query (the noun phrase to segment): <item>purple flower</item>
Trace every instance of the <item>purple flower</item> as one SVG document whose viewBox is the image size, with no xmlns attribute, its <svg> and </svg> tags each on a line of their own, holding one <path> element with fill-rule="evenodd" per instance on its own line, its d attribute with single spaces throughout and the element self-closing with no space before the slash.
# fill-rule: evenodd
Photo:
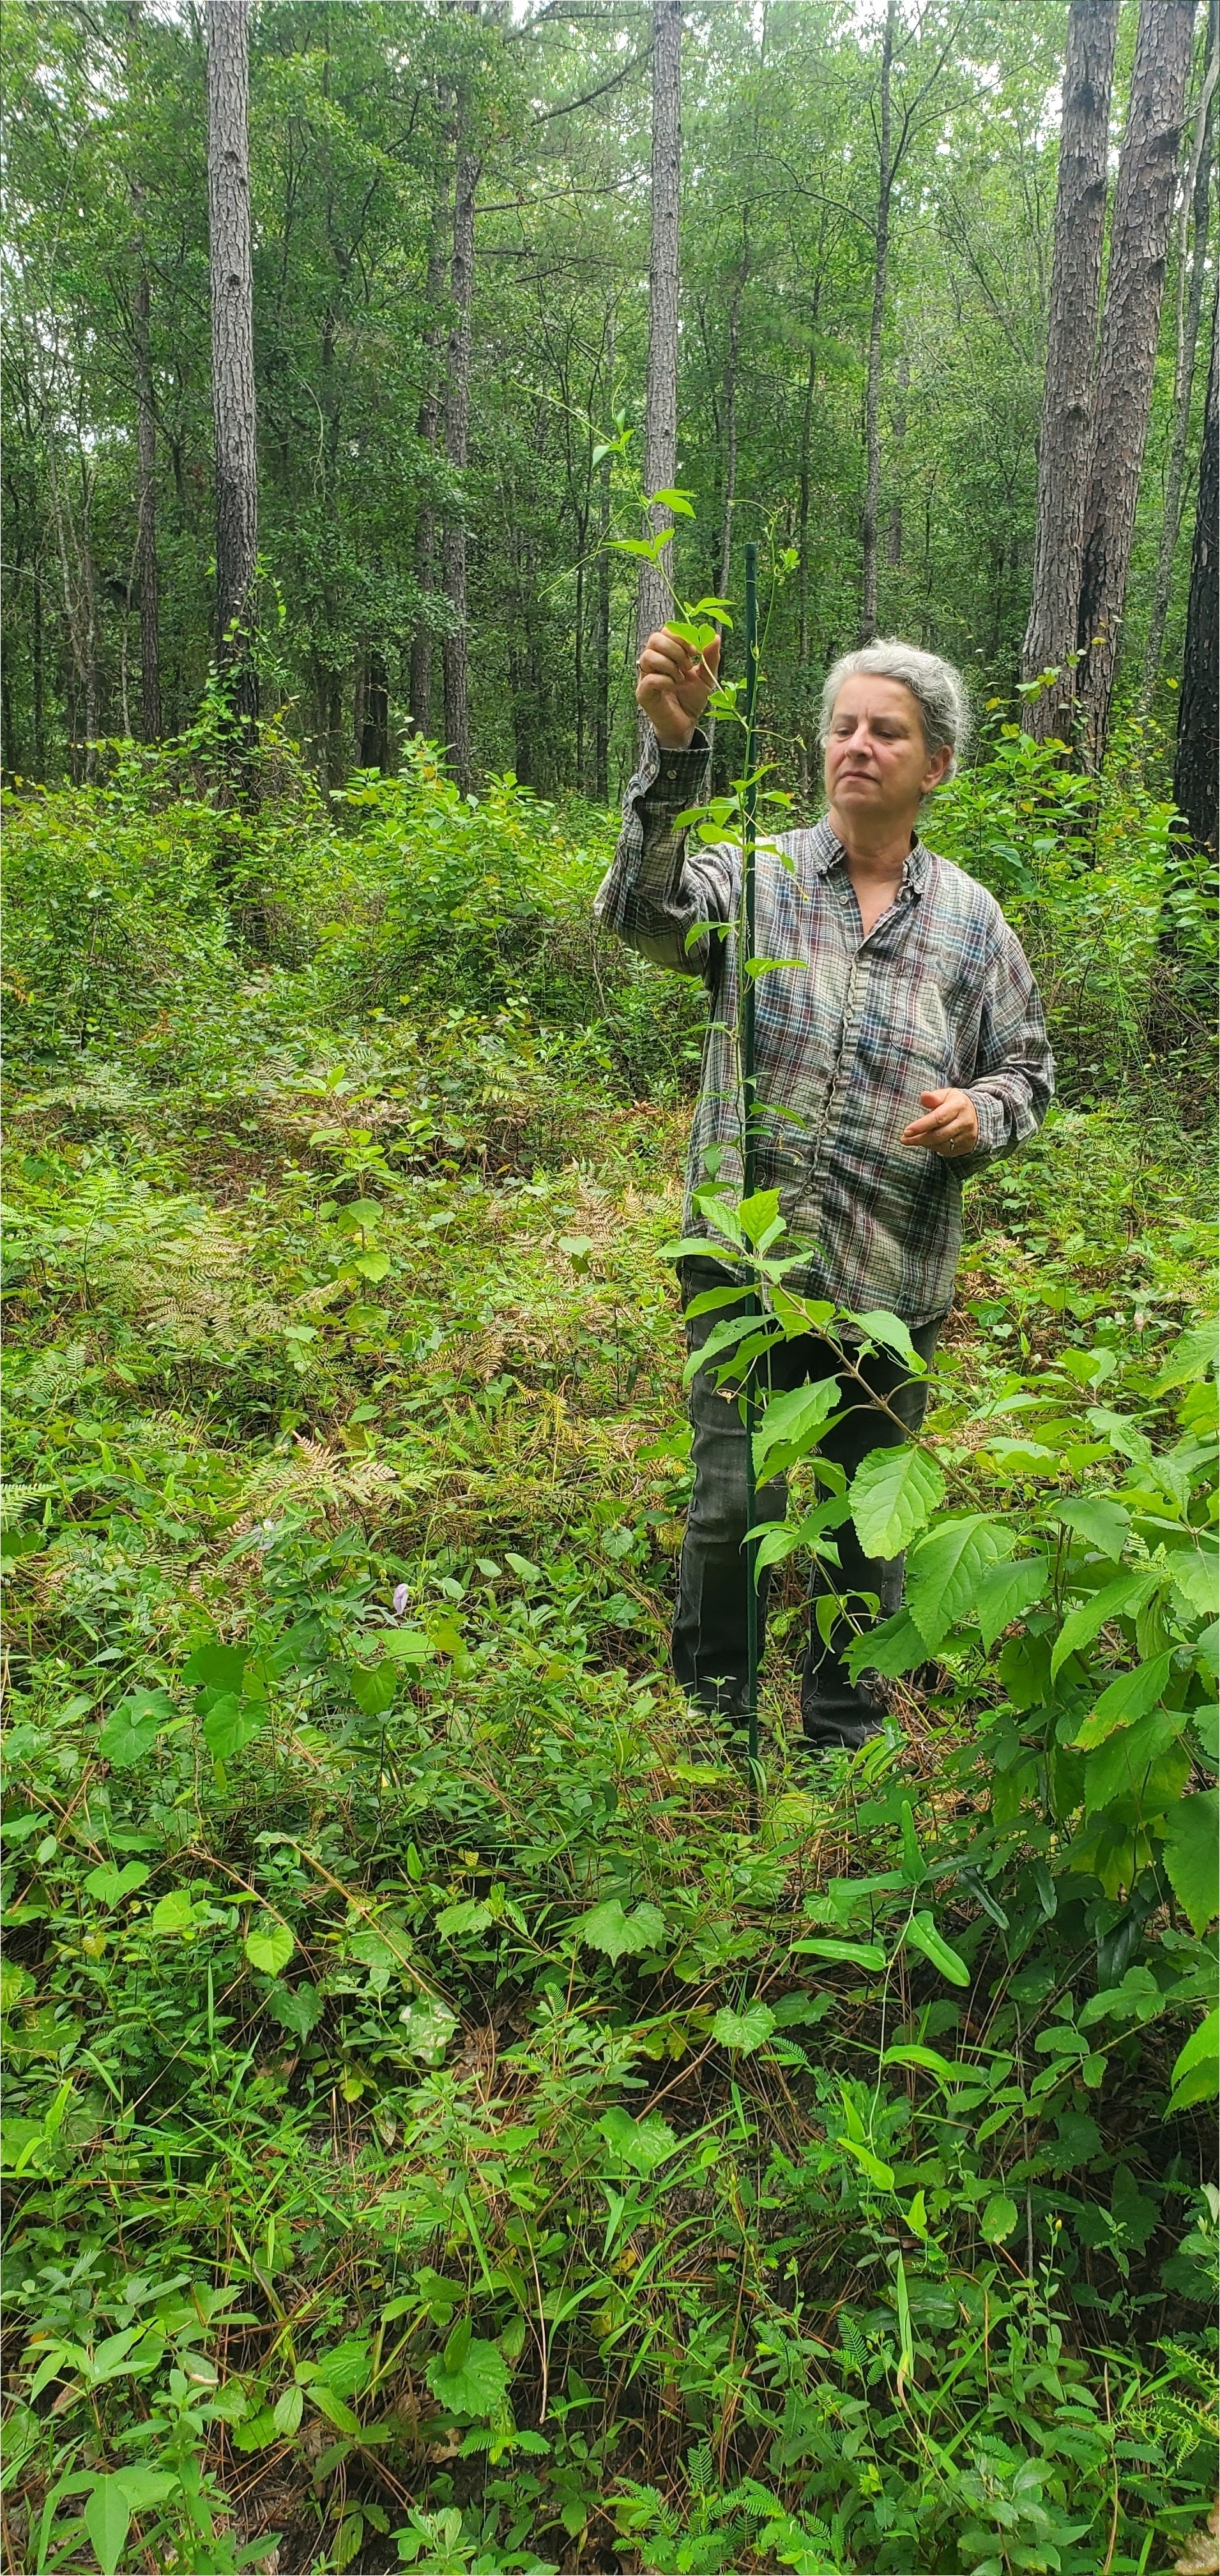
<svg viewBox="0 0 1220 2576">
<path fill-rule="evenodd" d="M 401 1619 L 406 1613 L 410 1599 L 410 1587 L 405 1583 L 401 1583 L 395 1587 L 392 1599 L 392 1607 L 397 1618 Z"/>
</svg>

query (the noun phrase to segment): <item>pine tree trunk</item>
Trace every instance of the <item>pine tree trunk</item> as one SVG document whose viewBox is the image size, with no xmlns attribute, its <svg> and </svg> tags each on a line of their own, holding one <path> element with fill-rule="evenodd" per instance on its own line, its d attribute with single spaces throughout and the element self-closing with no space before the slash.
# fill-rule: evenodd
<svg viewBox="0 0 1220 2576">
<path fill-rule="evenodd" d="M 1141 704 L 1145 715 L 1151 704 L 1159 669 L 1181 518 L 1184 465 L 1205 281 L 1210 209 L 1211 153 L 1214 99 L 1220 60 L 1217 53 L 1218 0 L 1210 0 L 1207 68 L 1197 116 L 1183 200 L 1179 241 L 1175 367 L 1171 435 L 1157 572 L 1146 647 Z M 1187 258 L 1188 228 L 1194 226 L 1189 262 Z"/>
<path fill-rule="evenodd" d="M 451 279 L 452 324 L 449 338 L 445 417 L 447 461 L 458 475 L 464 475 L 468 456 L 474 248 L 474 203 L 481 162 L 469 147 L 471 112 L 469 97 L 463 89 L 457 103 L 454 215 Z M 442 553 L 444 584 L 452 626 L 443 639 L 445 734 L 453 773 L 463 792 L 469 792 L 472 770 L 468 683 L 466 504 L 461 500 L 445 528 Z"/>
<path fill-rule="evenodd" d="M 1109 117 L 1119 0 L 1071 0 L 1055 211 L 1049 321 L 1039 453 L 1039 484 L 1031 604 L 1022 653 L 1022 678 L 1029 683 L 1050 667 L 1060 678 L 1025 705 L 1024 726 L 1039 739 L 1071 740 L 1075 687 L 1072 657 L 1075 653 L 1085 502 L 1090 459 L 1099 295 L 1106 212 Z"/>
<path fill-rule="evenodd" d="M 1100 770 L 1106 746 L 1156 355 L 1196 0 L 1141 0 L 1128 115 L 1119 159 L 1095 410 L 1095 433 L 1086 501 L 1077 635 L 1081 748 L 1090 768 Z"/>
<path fill-rule="evenodd" d="M 427 737 L 431 732 L 433 631 L 428 612 L 435 574 L 436 516 L 429 496 L 420 506 L 415 531 L 415 577 L 423 608 L 414 628 L 411 647 L 409 685 L 410 718 L 413 729 Z M 417 436 L 421 446 L 430 451 L 436 447 L 441 421 L 438 357 L 443 337 L 438 323 L 429 330 L 425 343 L 426 380 L 417 421 Z M 447 190 L 439 194 L 434 211 L 425 289 L 429 312 L 436 313 L 446 286 L 447 240 L 450 218 Z"/>
<path fill-rule="evenodd" d="M 369 653 L 366 672 L 359 746 L 359 765 L 363 768 L 376 768 L 386 775 L 390 767 L 389 682 L 384 659 L 379 647 L 373 647 Z"/>
<path fill-rule="evenodd" d="M 248 762 L 258 717 L 258 687 L 253 634 L 258 504 L 248 126 L 249 0 L 206 0 L 212 383 L 215 451 L 217 657 L 222 678 L 228 682 L 234 722 L 234 759 L 244 794 L 250 794 L 254 778 Z"/>
<path fill-rule="evenodd" d="M 644 465 L 645 490 L 650 493 L 674 486 L 677 467 L 677 411 L 681 140 L 680 101 L 683 0 L 653 0 L 651 191 L 651 241 L 649 271 L 649 326 Z M 653 629 L 666 622 L 671 596 L 661 568 L 643 564 L 639 583 L 636 624 L 638 652 Z M 650 513 L 653 533 L 673 525 L 673 513 L 663 506 Z"/>
<path fill-rule="evenodd" d="M 876 634 L 878 597 L 878 524 L 880 497 L 880 394 L 882 337 L 887 279 L 893 173 L 891 162 L 891 73 L 897 18 L 897 0 L 888 0 L 881 56 L 878 189 L 874 252 L 873 295 L 867 372 L 865 416 L 866 486 L 862 522 L 862 592 L 860 641 L 865 644 Z"/>
<path fill-rule="evenodd" d="M 1214 301 L 1209 366 L 1188 602 L 1183 678 L 1179 709 L 1174 782 L 1174 799 L 1198 848 L 1220 849 L 1216 764 L 1220 755 L 1220 407 L 1218 403 L 1217 356 L 1220 316 Z"/>
<path fill-rule="evenodd" d="M 160 674 L 158 572 L 156 521 L 156 426 L 153 402 L 150 351 L 150 283 L 142 242 L 137 242 L 138 270 L 131 304 L 136 367 L 137 486 L 137 550 L 141 661 L 142 738 L 148 743 L 159 739 L 162 729 Z M 142 192 L 134 183 L 131 191 L 133 211 L 138 217 Z"/>
</svg>

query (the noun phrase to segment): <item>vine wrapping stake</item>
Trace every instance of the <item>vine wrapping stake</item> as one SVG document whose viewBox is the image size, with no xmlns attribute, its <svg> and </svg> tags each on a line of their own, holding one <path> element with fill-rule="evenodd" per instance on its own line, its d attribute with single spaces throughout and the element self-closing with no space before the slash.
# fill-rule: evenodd
<svg viewBox="0 0 1220 2576">
<path fill-rule="evenodd" d="M 757 546 L 749 541 L 744 548 L 745 734 L 745 779 L 742 822 L 742 952 L 739 956 L 739 1026 L 742 1102 L 742 1197 L 747 1201 L 754 1195 L 756 1147 L 755 976 L 747 970 L 755 955 L 755 856 L 757 791 L 756 714 L 758 666 L 757 639 Z M 747 1729 L 752 1795 L 757 1783 L 758 1735 L 759 1610 L 757 1580 L 757 1538 L 746 1540 L 747 1606 Z M 750 1362 L 745 1383 L 747 1530 L 753 1531 L 756 1521 L 756 1489 L 754 1445 L 758 1409 L 755 1364 Z M 760 1312 L 757 1290 L 748 1290 L 747 1313 Z"/>
</svg>

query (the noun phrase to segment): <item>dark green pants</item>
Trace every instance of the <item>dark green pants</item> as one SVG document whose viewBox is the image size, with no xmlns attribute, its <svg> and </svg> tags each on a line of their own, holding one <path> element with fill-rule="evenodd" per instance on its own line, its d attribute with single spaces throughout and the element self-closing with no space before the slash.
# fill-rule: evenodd
<svg viewBox="0 0 1220 2576">
<path fill-rule="evenodd" d="M 747 1703 L 747 1570 L 744 1550 L 748 1505 L 746 1435 L 738 1403 L 718 1393 L 711 1368 L 695 1375 L 690 1393 L 695 1483 L 680 1561 L 673 1645 L 674 1672 L 681 1686 L 702 1705 L 734 1723 L 743 1717 Z M 904 1561 L 867 1558 L 849 1520 L 834 1533 L 840 1567 L 812 1566 L 809 1634 L 802 1673 L 802 1717 L 806 1737 L 815 1744 L 858 1746 L 877 1729 L 877 1708 L 866 1686 L 853 1685 L 842 1660 L 865 1615 L 858 1594 L 877 1595 L 883 1618 L 900 1607 Z M 898 1358 L 877 1350 L 863 1365 L 869 1387 L 894 1408 L 899 1424 L 872 1405 L 849 1376 L 842 1380 L 843 1417 L 820 1443 L 819 1454 L 841 1466 L 849 1483 L 861 1461 L 874 1448 L 896 1446 L 922 1423 L 927 1399 L 926 1382 L 911 1376 Z M 809 1336 L 777 1345 L 760 1364 L 771 1392 L 780 1393 L 839 1371 L 839 1355 L 821 1339 Z M 690 1259 L 681 1268 L 684 1305 L 709 1288 L 730 1284 L 734 1275 L 712 1260 Z M 758 1490 L 758 1521 L 784 1517 L 786 1481 L 779 1477 Z M 841 1595 L 855 1614 L 836 1618 L 824 1643 L 817 1625 L 816 1600 L 830 1593 Z M 727 1308 L 697 1317 L 687 1326 L 689 1349 L 700 1348 Z M 940 1329 L 937 1321 L 911 1329 L 919 1356 L 931 1363 Z M 765 1624 L 768 1572 L 759 1585 L 760 1645 Z"/>
</svg>

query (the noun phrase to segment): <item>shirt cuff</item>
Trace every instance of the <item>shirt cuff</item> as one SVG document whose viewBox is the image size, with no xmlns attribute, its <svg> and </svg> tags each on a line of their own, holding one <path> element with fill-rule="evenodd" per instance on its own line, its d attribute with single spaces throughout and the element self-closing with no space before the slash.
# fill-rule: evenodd
<svg viewBox="0 0 1220 2576">
<path fill-rule="evenodd" d="M 1007 1122 L 1004 1102 L 986 1088 L 968 1090 L 967 1094 L 974 1108 L 978 1124 L 977 1144 L 971 1149 L 971 1156 L 991 1156 L 1000 1151 L 1006 1141 Z"/>
<path fill-rule="evenodd" d="M 706 736 L 697 730 L 690 745 L 685 748 L 655 746 L 656 771 L 647 788 L 649 798 L 663 798 L 681 805 L 691 801 L 691 791 L 699 785 L 711 747 Z"/>
</svg>

